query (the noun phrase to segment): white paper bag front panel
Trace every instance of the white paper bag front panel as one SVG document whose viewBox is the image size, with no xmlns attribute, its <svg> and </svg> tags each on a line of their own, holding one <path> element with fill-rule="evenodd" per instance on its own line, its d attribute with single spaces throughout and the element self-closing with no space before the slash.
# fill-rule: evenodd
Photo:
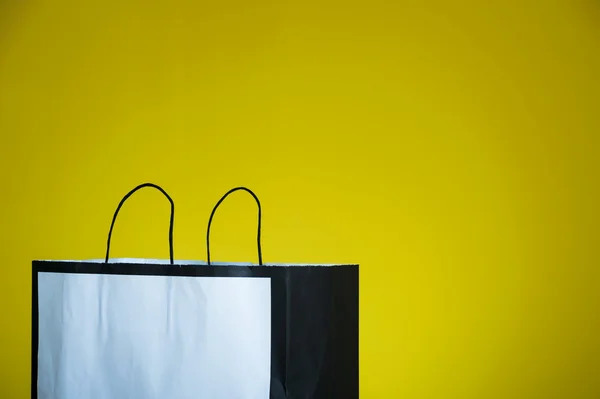
<svg viewBox="0 0 600 399">
<path fill-rule="evenodd" d="M 38 273 L 39 316 L 38 399 L 269 399 L 271 308 L 270 280 L 266 278 L 191 277 Z"/>
</svg>

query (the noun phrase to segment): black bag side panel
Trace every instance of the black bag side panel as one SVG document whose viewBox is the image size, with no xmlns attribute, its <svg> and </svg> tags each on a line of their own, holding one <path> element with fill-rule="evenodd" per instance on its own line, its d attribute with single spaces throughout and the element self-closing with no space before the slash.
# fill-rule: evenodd
<svg viewBox="0 0 600 399">
<path fill-rule="evenodd" d="M 330 267 L 318 266 L 310 267 L 288 267 L 288 312 L 287 381 L 287 399 L 349 399 L 358 398 L 358 266 L 336 266 Z"/>
<path fill-rule="evenodd" d="M 330 345 L 332 322 L 331 316 L 333 308 L 332 274 L 328 267 L 303 267 L 289 267 L 288 327 L 287 358 L 288 369 L 287 378 L 288 398 L 313 398 L 319 381 L 327 374 L 327 350 Z"/>
<path fill-rule="evenodd" d="M 343 399 L 358 399 L 359 395 L 359 266 L 342 266 L 331 268 L 332 278 L 332 289 L 333 303 L 331 316 L 331 327 L 329 331 L 329 344 L 327 348 L 325 371 L 312 399 L 338 398 Z"/>
</svg>

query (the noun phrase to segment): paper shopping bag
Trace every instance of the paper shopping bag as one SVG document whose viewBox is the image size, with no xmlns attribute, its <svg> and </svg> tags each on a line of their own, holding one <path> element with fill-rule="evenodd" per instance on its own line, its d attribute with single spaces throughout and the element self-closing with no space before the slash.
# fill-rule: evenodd
<svg viewBox="0 0 600 399">
<path fill-rule="evenodd" d="M 220 199 L 210 215 L 207 231 L 207 262 L 173 261 L 173 201 L 160 187 L 147 183 L 134 189 L 119 204 L 111 225 L 105 259 L 101 261 L 33 261 L 33 280 L 32 398 L 218 398 L 260 399 L 323 398 L 358 398 L 358 265 L 311 265 L 263 264 L 261 242 L 261 203 L 253 192 L 243 187 L 232 189 Z M 109 258 L 111 232 L 118 213 L 125 200 L 138 189 L 147 186 L 159 189 L 171 201 L 170 246 L 170 261 Z M 258 205 L 258 264 L 210 262 L 210 228 L 217 209 L 227 196 L 240 189 L 250 193 Z"/>
</svg>

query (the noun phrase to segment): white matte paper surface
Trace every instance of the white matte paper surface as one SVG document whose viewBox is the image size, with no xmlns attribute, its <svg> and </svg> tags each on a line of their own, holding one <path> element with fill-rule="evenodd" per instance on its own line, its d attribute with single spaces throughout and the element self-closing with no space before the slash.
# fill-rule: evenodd
<svg viewBox="0 0 600 399">
<path fill-rule="evenodd" d="M 270 382 L 271 314 L 270 278 L 149 276 L 48 273 L 39 272 L 38 278 L 39 317 L 38 399 L 268 399 Z"/>
</svg>

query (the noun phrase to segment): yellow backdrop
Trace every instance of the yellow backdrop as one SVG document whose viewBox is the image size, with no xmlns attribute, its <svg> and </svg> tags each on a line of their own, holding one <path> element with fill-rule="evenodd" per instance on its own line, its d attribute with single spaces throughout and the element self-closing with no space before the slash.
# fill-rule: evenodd
<svg viewBox="0 0 600 399">
<path fill-rule="evenodd" d="M 358 262 L 361 266 L 360 384 L 362 398 L 600 398 L 599 146 L 600 120 L 600 6 L 592 0 L 530 2 L 274 1 L 8 1 L 0 2 L 1 261 L 0 398 L 28 398 L 30 380 L 30 284 L 32 259 L 79 259 L 103 257 L 110 219 L 118 202 L 129 189 L 147 180 L 163 186 L 176 200 L 175 254 L 178 259 L 205 259 L 204 234 L 211 207 L 228 188 L 245 184 L 259 194 L 264 206 L 264 257 L 267 262 Z M 115 228 L 114 256 L 167 258 L 168 203 L 157 193 L 146 189 L 128 201 Z M 213 254 L 217 260 L 255 261 L 255 209 L 250 198 L 238 193 L 220 211 L 215 221 Z"/>
</svg>

